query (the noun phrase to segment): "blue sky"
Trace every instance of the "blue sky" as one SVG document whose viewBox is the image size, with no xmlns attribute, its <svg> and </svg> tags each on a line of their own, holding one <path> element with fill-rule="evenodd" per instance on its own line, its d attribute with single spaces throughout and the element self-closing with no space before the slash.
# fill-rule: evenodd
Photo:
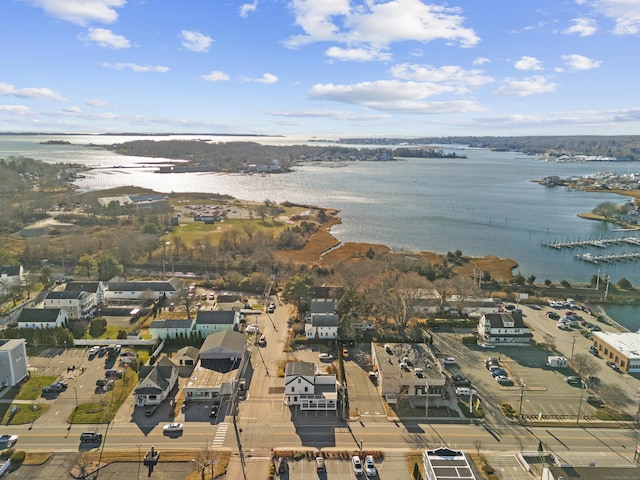
<svg viewBox="0 0 640 480">
<path fill-rule="evenodd" d="M 452 0 L 445 3 L 416 0 L 117 0 L 1 0 L 0 5 L 0 131 L 235 133 L 323 135 L 439 135 L 640 134 L 639 70 L 640 0 Z"/>
</svg>

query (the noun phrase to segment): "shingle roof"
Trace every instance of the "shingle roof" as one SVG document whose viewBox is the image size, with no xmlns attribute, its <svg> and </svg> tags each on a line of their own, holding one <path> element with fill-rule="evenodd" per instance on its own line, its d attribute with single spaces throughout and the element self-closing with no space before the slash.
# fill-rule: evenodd
<svg viewBox="0 0 640 480">
<path fill-rule="evenodd" d="M 75 281 L 73 282 L 67 282 L 65 287 L 65 291 L 81 291 L 90 292 L 94 293 L 97 292 L 100 286 L 101 282 L 96 281 L 92 281 L 84 282 Z"/>
<path fill-rule="evenodd" d="M 148 290 L 155 291 L 175 291 L 176 289 L 172 283 L 167 281 L 152 281 L 144 282 L 108 282 L 108 287 L 110 291 L 144 291 Z"/>
<path fill-rule="evenodd" d="M 490 322 L 491 328 L 527 328 L 523 320 L 522 314 L 517 312 L 500 312 L 498 313 L 486 313 L 485 318 Z M 513 327 L 509 327 L 505 326 L 505 322 L 513 322 Z"/>
<path fill-rule="evenodd" d="M 317 327 L 335 327 L 339 326 L 339 316 L 336 314 L 312 314 L 311 322 L 312 326 Z"/>
<path fill-rule="evenodd" d="M 242 333 L 231 330 L 227 330 L 218 332 L 208 335 L 205 339 L 199 351 L 202 352 L 219 347 L 224 347 L 225 349 L 240 353 L 244 352 L 246 348 L 247 339 L 245 335 Z"/>
<path fill-rule="evenodd" d="M 16 265 L 14 266 L 4 266 L 0 267 L 0 274 L 3 274 L 9 276 L 18 276 L 20 273 L 20 265 Z"/>
<path fill-rule="evenodd" d="M 141 383 L 146 380 L 150 380 L 165 392 L 170 385 L 169 383 L 174 369 L 178 367 L 174 364 L 168 357 L 164 356 L 159 359 L 155 365 L 145 365 L 140 368 L 140 373 Z M 137 388 L 134 393 L 141 394 L 143 389 L 148 387 L 141 387 L 139 392 Z"/>
<path fill-rule="evenodd" d="M 69 291 L 65 290 L 63 291 L 52 291 L 47 294 L 46 299 L 49 300 L 61 300 L 80 299 L 85 291 Z"/>
<path fill-rule="evenodd" d="M 297 375 L 308 376 L 315 377 L 315 364 L 309 362 L 301 361 L 297 361 L 295 362 L 287 362 L 285 369 L 285 376 L 292 376 Z"/>
<path fill-rule="evenodd" d="M 157 320 L 153 320 L 148 328 L 180 328 L 187 329 L 192 327 L 193 320 L 187 319 L 161 319 Z"/>
<path fill-rule="evenodd" d="M 317 313 L 333 313 L 336 311 L 337 303 L 335 300 L 326 300 L 320 301 L 316 300 L 312 300 L 310 304 L 310 314 Z"/>
<path fill-rule="evenodd" d="M 52 323 L 56 321 L 61 310 L 60 308 L 48 309 L 50 308 L 40 309 L 35 309 L 23 308 L 18 318 L 18 322 L 31 323 Z"/>
<path fill-rule="evenodd" d="M 236 315 L 234 311 L 215 311 L 201 310 L 197 312 L 196 321 L 196 325 L 212 324 L 219 325 L 233 325 L 235 320 Z"/>
</svg>

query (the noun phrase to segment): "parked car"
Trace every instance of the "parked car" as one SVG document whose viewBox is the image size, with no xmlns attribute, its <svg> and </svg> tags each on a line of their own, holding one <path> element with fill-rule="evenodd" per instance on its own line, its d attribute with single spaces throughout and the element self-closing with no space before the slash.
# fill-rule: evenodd
<svg viewBox="0 0 640 480">
<path fill-rule="evenodd" d="M 455 394 L 458 396 L 468 396 L 477 395 L 477 391 L 474 389 L 469 388 L 465 387 L 459 387 L 455 389 Z"/>
<path fill-rule="evenodd" d="M 275 302 L 274 304 L 272 301 L 268 307 L 267 312 L 270 313 L 274 313 L 276 308 Z"/>
<path fill-rule="evenodd" d="M 456 362 L 455 358 L 451 357 L 445 357 L 447 358 L 443 358 L 442 361 L 444 365 L 455 365 L 456 363 Z"/>
<path fill-rule="evenodd" d="M 501 386 L 512 386 L 514 385 L 514 381 L 509 377 L 497 377 L 496 380 Z"/>
<path fill-rule="evenodd" d="M 496 346 L 490 343 L 488 343 L 484 342 L 486 343 L 481 343 L 479 344 L 480 348 L 485 349 L 494 349 L 495 347 Z"/>
<path fill-rule="evenodd" d="M 358 455 L 354 455 L 353 457 L 352 455 L 352 464 L 354 472 L 356 476 L 362 475 L 364 472 L 361 460 L 359 456 Z"/>
<path fill-rule="evenodd" d="M 172 423 L 165 425 L 163 428 L 163 432 L 166 433 L 179 433 L 183 432 L 183 424 L 177 423 Z"/>
<path fill-rule="evenodd" d="M 616 371 L 620 370 L 619 369 L 618 365 L 615 362 L 611 361 L 607 361 L 606 364 L 611 368 Z"/>
<path fill-rule="evenodd" d="M 114 369 L 108 369 L 106 370 L 105 371 L 105 377 L 108 378 L 110 377 L 121 378 L 123 374 L 122 370 Z"/>
<path fill-rule="evenodd" d="M 94 346 L 90 348 L 88 354 L 89 352 L 89 356 L 92 356 L 98 354 L 100 347 L 98 346 Z"/>
<path fill-rule="evenodd" d="M 591 405 L 597 408 L 601 408 L 604 407 L 604 402 L 599 398 L 595 396 L 588 396 L 587 398 L 587 402 Z"/>
<path fill-rule="evenodd" d="M 560 315 L 556 312 L 552 311 L 549 311 L 545 314 L 552 320 L 558 320 L 560 319 Z"/>
<path fill-rule="evenodd" d="M 581 385 L 582 381 L 581 381 L 580 377 L 576 376 L 569 376 L 565 377 L 565 379 L 566 382 L 571 385 Z"/>
<path fill-rule="evenodd" d="M 322 361 L 332 361 L 334 357 L 331 354 L 327 353 L 320 353 L 319 356 L 319 360 Z"/>
<path fill-rule="evenodd" d="M 59 393 L 63 391 L 65 389 L 60 385 L 56 383 L 49 385 L 42 388 L 42 393 L 44 394 L 55 393 Z"/>
<path fill-rule="evenodd" d="M 370 477 L 374 477 L 377 475 L 377 471 L 374 463 L 373 458 L 371 455 L 366 455 L 364 461 L 364 467 L 366 476 Z"/>
<path fill-rule="evenodd" d="M 488 370 L 492 366 L 499 366 L 499 360 L 496 358 L 490 357 L 485 360 L 485 366 Z"/>
<path fill-rule="evenodd" d="M 319 472 L 325 472 L 326 470 L 325 462 L 323 457 L 316 457 L 315 461 L 316 463 L 316 471 Z"/>
<path fill-rule="evenodd" d="M 592 345 L 592 346 L 589 347 L 589 353 L 597 357 L 599 356 L 599 353 L 596 347 Z"/>
<path fill-rule="evenodd" d="M 219 409 L 219 406 L 214 404 L 211 408 L 211 410 L 209 416 L 214 418 L 217 417 Z"/>
<path fill-rule="evenodd" d="M 4 434 L 0 436 L 0 447 L 5 448 L 10 448 L 12 447 L 16 444 L 18 440 L 18 435 Z"/>
<path fill-rule="evenodd" d="M 494 378 L 500 376 L 508 376 L 507 371 L 501 368 L 498 368 L 491 371 L 491 374 Z"/>
</svg>

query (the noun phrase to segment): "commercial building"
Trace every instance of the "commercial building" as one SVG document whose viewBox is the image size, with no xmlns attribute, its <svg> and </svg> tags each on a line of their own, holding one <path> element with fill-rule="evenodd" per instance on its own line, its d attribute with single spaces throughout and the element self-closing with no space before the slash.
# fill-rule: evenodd
<svg viewBox="0 0 640 480">
<path fill-rule="evenodd" d="M 440 364 L 426 345 L 419 343 L 398 343 L 381 345 L 372 343 L 372 356 L 373 370 L 370 374 L 375 378 L 381 396 L 390 404 L 396 404 L 401 400 L 407 401 L 412 408 L 422 407 L 426 408 L 446 405 L 445 391 L 446 379 Z"/>
<path fill-rule="evenodd" d="M 427 480 L 476 480 L 476 477 L 470 464 L 464 452 L 447 448 L 439 448 L 434 450 L 425 450 L 423 453 L 423 464 L 426 477 Z"/>
<path fill-rule="evenodd" d="M 323 374 L 319 374 L 315 364 L 309 362 L 297 361 L 287 363 L 285 369 L 285 378 L 284 382 L 285 392 L 285 396 L 284 403 L 289 406 L 297 406 L 304 411 L 314 410 L 319 411 L 337 411 L 337 382 L 336 375 Z"/>
<path fill-rule="evenodd" d="M 606 359 L 615 363 L 621 371 L 629 373 L 634 372 L 640 372 L 640 333 L 636 332 L 626 332 L 622 333 L 614 332 L 594 332 L 593 342 L 600 355 Z"/>
<path fill-rule="evenodd" d="M 25 339 L 4 339 L 0 341 L 0 385 L 5 386 L 14 386 L 28 376 L 27 364 L 26 343 Z"/>
</svg>

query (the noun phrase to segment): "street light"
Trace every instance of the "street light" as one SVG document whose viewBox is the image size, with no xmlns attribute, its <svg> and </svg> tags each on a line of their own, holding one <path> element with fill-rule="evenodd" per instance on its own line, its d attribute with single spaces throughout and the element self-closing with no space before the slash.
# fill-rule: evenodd
<svg viewBox="0 0 640 480">
<path fill-rule="evenodd" d="M 363 441 L 361 438 L 360 443 L 360 453 L 362 456 L 363 450 Z"/>
<path fill-rule="evenodd" d="M 518 415 L 518 420 L 521 424 L 522 420 L 522 408 L 524 393 L 525 387 L 526 389 L 526 384 L 524 381 L 524 379 L 520 379 L 520 381 L 522 385 L 521 389 L 519 406 Z"/>
</svg>

